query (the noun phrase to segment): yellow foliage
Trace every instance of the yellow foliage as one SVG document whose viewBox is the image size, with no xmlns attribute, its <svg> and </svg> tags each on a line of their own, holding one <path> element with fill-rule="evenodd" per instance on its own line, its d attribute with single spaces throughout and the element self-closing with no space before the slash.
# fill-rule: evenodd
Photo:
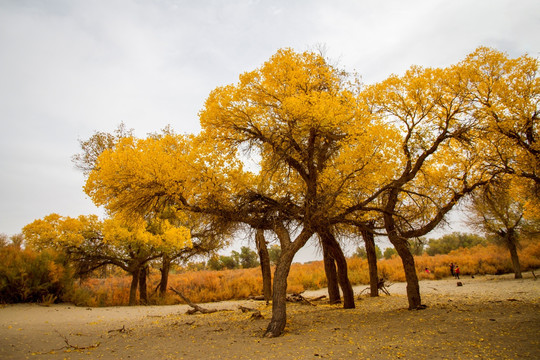
<svg viewBox="0 0 540 360">
<path fill-rule="evenodd" d="M 47 248 L 53 248 L 60 250 L 66 247 L 76 247 L 82 245 L 85 240 L 85 238 L 101 231 L 101 223 L 96 215 L 80 216 L 78 218 L 64 217 L 54 213 L 34 221 L 25 226 L 22 230 L 28 245 L 32 248 L 39 250 Z"/>
<path fill-rule="evenodd" d="M 96 205 L 103 205 L 113 213 L 123 214 L 128 218 L 134 213 L 144 214 L 163 211 L 168 205 L 174 204 L 179 212 L 186 203 L 193 202 L 200 206 L 222 199 L 226 202 L 227 198 L 241 189 L 249 179 L 249 174 L 243 172 L 242 163 L 224 151 L 219 151 L 219 146 L 213 143 L 207 138 L 197 138 L 190 136 L 167 134 L 160 137 L 151 137 L 144 139 L 124 138 L 112 149 L 104 151 L 98 159 L 98 167 L 89 174 L 85 189 Z"/>
<path fill-rule="evenodd" d="M 330 217 L 365 200 L 395 175 L 393 165 L 403 160 L 395 150 L 398 138 L 396 129 L 371 111 L 360 98 L 360 88 L 348 74 L 332 66 L 320 55 L 312 52 L 298 53 L 290 49 L 281 49 L 258 69 L 241 75 L 237 84 L 217 88 L 210 94 L 200 115 L 201 125 L 206 136 L 221 142 L 228 148 L 236 149 L 240 143 L 260 155 L 260 175 L 256 191 L 274 199 L 286 198 L 300 206 L 304 203 L 317 204 L 318 209 L 311 209 L 321 216 Z M 317 196 L 318 200 L 307 200 L 311 196 Z"/>
<path fill-rule="evenodd" d="M 182 226 L 174 226 L 166 219 L 145 220 L 140 217 L 132 217 L 129 222 L 119 216 L 101 222 L 96 215 L 81 216 L 77 218 L 65 217 L 55 214 L 51 214 L 26 225 L 22 230 L 28 245 L 32 248 L 39 250 L 51 248 L 61 251 L 71 248 L 79 248 L 81 253 L 84 252 L 84 247 L 100 241 L 116 248 L 135 248 L 133 247 L 152 249 L 156 251 L 168 252 L 192 246 L 190 229 Z"/>
<path fill-rule="evenodd" d="M 191 247 L 191 234 L 190 229 L 181 226 L 179 227 L 172 226 L 168 220 L 153 219 L 151 223 L 141 218 L 132 219 L 128 222 L 117 217 L 117 218 L 108 219 L 104 221 L 103 232 L 103 236 L 104 242 L 117 246 L 143 246 L 150 247 L 158 251 L 169 251 L 186 247 Z"/>
</svg>

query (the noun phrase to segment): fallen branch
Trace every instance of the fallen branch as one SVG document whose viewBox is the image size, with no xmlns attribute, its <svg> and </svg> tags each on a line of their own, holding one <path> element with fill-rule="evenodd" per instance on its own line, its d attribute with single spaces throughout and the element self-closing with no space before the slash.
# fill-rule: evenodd
<svg viewBox="0 0 540 360">
<path fill-rule="evenodd" d="M 301 302 L 312 306 L 316 306 L 316 304 L 314 304 L 299 293 L 292 293 L 294 294 L 287 295 L 286 300 L 290 302 Z"/>
<path fill-rule="evenodd" d="M 253 314 L 251 316 L 252 319 L 262 319 L 263 317 L 260 311 L 260 310 L 250 308 L 242 306 L 237 307 L 243 312 L 253 312 Z"/>
<path fill-rule="evenodd" d="M 391 283 L 387 285 L 389 286 L 386 286 L 384 278 L 380 278 L 377 284 L 378 290 L 382 291 L 383 292 L 387 295 L 390 296 L 390 294 L 387 288 L 393 284 Z"/>
<path fill-rule="evenodd" d="M 389 283 L 387 286 L 385 280 L 381 278 L 380 280 L 379 278 L 377 285 L 378 291 L 381 291 L 387 295 L 390 296 L 388 289 L 392 284 L 393 283 Z M 369 288 L 371 287 L 367 287 L 360 292 L 359 295 L 361 295 L 371 289 Z"/>
<path fill-rule="evenodd" d="M 193 309 L 187 311 L 186 313 L 190 315 L 199 312 L 203 314 L 213 313 L 219 311 L 215 309 L 206 309 L 198 305 L 193 303 L 180 292 L 171 286 L 170 289 L 172 291 L 181 297 L 189 306 L 193 308 Z"/>
</svg>

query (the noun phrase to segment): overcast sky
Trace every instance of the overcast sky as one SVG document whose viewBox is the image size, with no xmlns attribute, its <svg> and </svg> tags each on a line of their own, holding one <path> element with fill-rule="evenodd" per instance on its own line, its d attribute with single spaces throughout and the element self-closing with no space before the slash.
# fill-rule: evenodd
<svg viewBox="0 0 540 360">
<path fill-rule="evenodd" d="M 236 82 L 240 73 L 257 68 L 280 48 L 291 47 L 300 52 L 324 44 L 329 57 L 339 62 L 341 67 L 359 73 L 366 84 L 380 81 L 393 73 L 402 74 L 410 65 L 443 66 L 458 62 L 481 45 L 493 47 L 514 56 L 525 54 L 540 57 L 540 1 L 534 0 L 369 1 L 359 0 L 306 1 L 298 0 L 270 1 L 226 0 L 220 1 L 188 0 L 0 0 L 0 232 L 10 235 L 20 232 L 23 226 L 52 212 L 67 216 L 99 213 L 83 192 L 84 176 L 73 167 L 71 156 L 80 151 L 78 140 L 88 138 L 96 131 L 113 131 L 122 121 L 139 136 L 162 129 L 169 124 L 179 133 L 199 132 L 200 127 L 197 115 L 210 91 L 218 86 Z"/>
</svg>

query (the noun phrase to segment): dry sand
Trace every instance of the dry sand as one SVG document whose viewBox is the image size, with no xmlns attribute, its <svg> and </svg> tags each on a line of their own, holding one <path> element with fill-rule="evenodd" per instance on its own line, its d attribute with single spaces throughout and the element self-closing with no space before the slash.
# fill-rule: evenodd
<svg viewBox="0 0 540 360">
<path fill-rule="evenodd" d="M 427 309 L 419 311 L 406 310 L 405 284 L 397 283 L 388 287 L 391 295 L 372 298 L 360 296 L 355 309 L 345 310 L 338 305 L 328 305 L 323 301 L 316 302 L 317 307 L 295 303 L 288 305 L 288 323 L 283 337 L 270 339 L 261 337 L 271 316 L 271 306 L 252 300 L 203 304 L 205 308 L 230 309 L 210 314 L 185 315 L 188 305 L 87 308 L 64 304 L 47 307 L 36 305 L 10 305 L 0 308 L 0 359 L 269 359 L 540 359 L 540 280 L 535 280 L 530 272 L 522 280 L 514 280 L 511 275 L 468 277 L 460 280 L 464 285 L 458 287 L 455 279 L 420 282 L 422 297 Z M 238 310 L 239 305 L 261 310 L 264 319 L 251 320 L 251 313 Z M 324 294 L 324 290 L 303 293 L 308 298 Z M 360 293 L 366 286 L 355 287 L 355 294 Z"/>
</svg>

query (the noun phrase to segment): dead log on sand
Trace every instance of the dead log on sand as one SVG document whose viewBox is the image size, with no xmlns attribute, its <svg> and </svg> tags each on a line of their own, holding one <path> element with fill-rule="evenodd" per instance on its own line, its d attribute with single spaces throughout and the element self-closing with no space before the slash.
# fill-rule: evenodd
<svg viewBox="0 0 540 360">
<path fill-rule="evenodd" d="M 316 305 L 306 298 L 299 293 L 292 293 L 294 294 L 287 295 L 286 300 L 290 302 L 299 302 L 313 306 L 317 306 Z"/>
<path fill-rule="evenodd" d="M 203 314 L 213 313 L 219 311 L 215 309 L 206 309 L 198 305 L 193 303 L 179 291 L 172 287 L 169 289 L 181 297 L 189 306 L 193 308 L 193 309 L 188 310 L 186 313 L 190 315 L 199 312 Z"/>
<path fill-rule="evenodd" d="M 253 314 L 251 316 L 252 319 L 263 319 L 263 317 L 260 311 L 260 310 L 255 309 L 242 306 L 237 307 L 243 312 L 253 312 Z"/>
</svg>

